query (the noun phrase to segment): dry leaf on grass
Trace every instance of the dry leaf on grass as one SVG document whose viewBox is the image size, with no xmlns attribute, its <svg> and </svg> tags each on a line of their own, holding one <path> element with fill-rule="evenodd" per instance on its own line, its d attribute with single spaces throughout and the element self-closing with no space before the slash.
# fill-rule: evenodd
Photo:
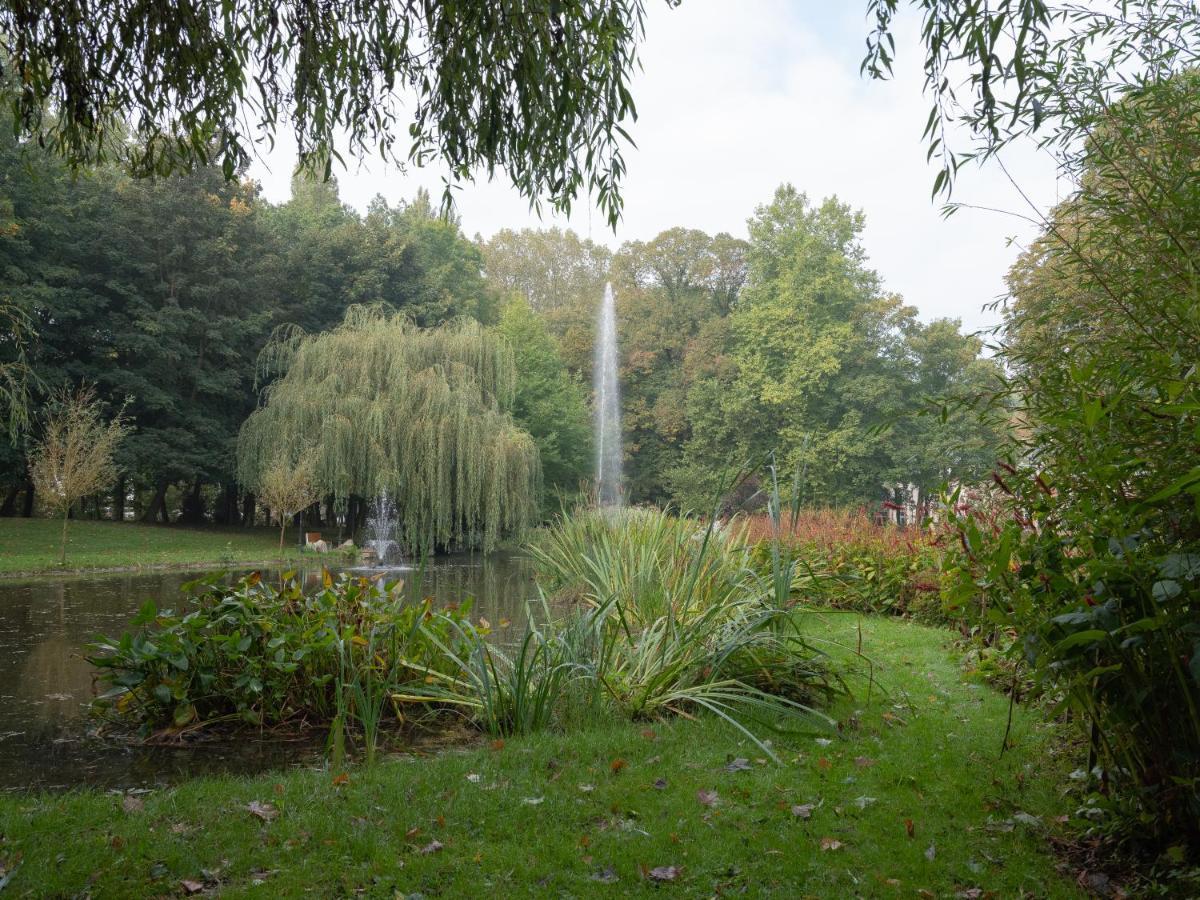
<svg viewBox="0 0 1200 900">
<path fill-rule="evenodd" d="M 669 882 L 673 882 L 678 879 L 681 871 L 677 866 L 662 866 L 651 869 L 647 874 L 649 879 L 653 881 L 662 883 Z"/>
<path fill-rule="evenodd" d="M 249 813 L 264 822 L 269 822 L 278 817 L 279 813 L 270 803 L 263 803 L 256 800 L 250 802 L 245 808 Z"/>
</svg>

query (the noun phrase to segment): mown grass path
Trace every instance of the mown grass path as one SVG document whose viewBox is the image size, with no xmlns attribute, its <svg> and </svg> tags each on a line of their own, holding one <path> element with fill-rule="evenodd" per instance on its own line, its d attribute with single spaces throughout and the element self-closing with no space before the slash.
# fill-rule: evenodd
<svg viewBox="0 0 1200 900">
<path fill-rule="evenodd" d="M 0 865 L 13 872 L 6 896 L 132 897 L 170 895 L 270 896 L 587 897 L 741 895 L 771 897 L 1071 897 L 1078 892 L 1057 870 L 1047 839 L 1070 804 L 1061 792 L 1064 771 L 1072 766 L 1035 711 L 1016 710 L 1012 750 L 998 755 L 1009 705 L 997 692 L 964 681 L 945 633 L 888 619 L 862 621 L 863 651 L 871 655 L 888 694 L 859 695 L 833 709 L 842 727 L 823 744 L 811 737 L 775 741 L 783 765 L 766 762 L 757 748 L 732 729 L 712 720 L 603 725 L 575 735 L 544 735 L 423 757 L 388 758 L 373 770 L 303 771 L 256 778 L 198 780 L 133 800 L 98 792 L 0 798 Z M 812 630 L 854 642 L 857 618 L 833 616 L 811 621 Z"/>
</svg>

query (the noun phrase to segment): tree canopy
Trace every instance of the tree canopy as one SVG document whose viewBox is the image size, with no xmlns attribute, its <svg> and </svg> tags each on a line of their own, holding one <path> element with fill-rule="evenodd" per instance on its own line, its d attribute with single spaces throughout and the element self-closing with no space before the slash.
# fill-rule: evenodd
<svg viewBox="0 0 1200 900">
<path fill-rule="evenodd" d="M 254 146 L 290 126 L 304 167 L 329 175 L 343 133 L 352 153 L 421 165 L 435 157 L 448 173 L 447 191 L 481 167 L 489 176 L 500 170 L 531 201 L 543 197 L 565 211 L 584 188 L 614 224 L 619 215 L 625 124 L 637 115 L 629 88 L 643 31 L 643 0 L 524 0 L 518 3 L 451 3 L 417 0 L 400 3 L 227 0 L 223 3 L 59 0 L 48 4 L 0 3 L 0 42 L 12 73 L 6 92 L 21 133 L 60 151 L 75 163 L 95 163 L 122 153 L 138 174 L 161 174 L 217 162 L 230 179 L 252 159 Z"/>
<path fill-rule="evenodd" d="M 282 329 L 262 352 L 264 370 L 282 373 L 264 391 L 264 402 L 243 424 L 237 445 L 241 480 L 256 485 L 285 452 L 294 462 L 314 453 L 313 480 L 321 492 L 342 501 L 354 496 L 372 498 L 384 491 L 394 498 L 403 542 L 416 553 L 463 544 L 491 549 L 502 535 L 522 533 L 535 518 L 541 477 L 537 447 L 528 433 L 516 427 L 510 415 L 518 382 L 513 353 L 508 343 L 473 320 L 464 319 L 426 330 L 380 307 L 352 307 L 341 326 L 312 336 L 294 329 Z"/>
</svg>

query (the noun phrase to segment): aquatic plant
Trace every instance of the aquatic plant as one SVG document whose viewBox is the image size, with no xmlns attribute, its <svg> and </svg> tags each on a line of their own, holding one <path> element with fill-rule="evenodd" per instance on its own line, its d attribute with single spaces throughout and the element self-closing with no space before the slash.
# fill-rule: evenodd
<svg viewBox="0 0 1200 900">
<path fill-rule="evenodd" d="M 148 601 L 125 634 L 93 643 L 89 657 L 107 688 L 97 701 L 101 708 L 141 724 L 144 733 L 163 728 L 175 730 L 237 721 L 267 727 L 286 725 L 333 726 L 335 734 L 357 722 L 364 733 L 369 756 L 388 708 L 397 723 L 438 704 L 437 679 L 454 671 L 441 646 L 455 647 L 454 624 L 469 615 L 469 603 L 432 615 L 431 602 L 405 603 L 401 583 L 347 575 L 326 577 L 322 590 L 305 596 L 298 579 L 288 573 L 271 585 L 255 574 L 228 586 L 217 575 L 185 586 L 187 595 L 175 609 L 161 609 Z"/>
</svg>

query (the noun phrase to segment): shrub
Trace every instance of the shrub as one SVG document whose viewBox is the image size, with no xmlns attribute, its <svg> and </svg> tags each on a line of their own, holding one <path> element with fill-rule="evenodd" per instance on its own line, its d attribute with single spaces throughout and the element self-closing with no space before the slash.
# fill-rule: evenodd
<svg viewBox="0 0 1200 900">
<path fill-rule="evenodd" d="M 979 626 L 1017 636 L 1009 651 L 1079 724 L 1090 743 L 1096 791 L 1110 808 L 1126 812 L 1112 829 L 1178 856 L 1184 843 L 1200 851 L 1200 467 L 1200 375 L 1196 363 L 1200 342 L 1195 263 L 1200 254 L 1200 126 L 1200 75 L 1190 71 L 1142 84 L 1117 104 L 1066 106 L 1087 136 L 1074 157 L 1079 189 L 1052 212 L 1044 235 L 1031 246 L 1009 277 L 1013 294 L 1000 351 L 1010 377 L 993 404 L 998 416 L 1012 423 L 1012 452 L 994 473 L 999 508 L 990 511 L 951 497 L 959 541 L 947 562 L 948 600 Z"/>
<path fill-rule="evenodd" d="M 748 517 L 739 527 L 752 551 L 753 562 L 763 572 L 770 569 L 775 541 L 795 572 L 793 590 L 806 602 L 842 609 L 910 616 L 928 621 L 945 621 L 940 602 L 939 548 L 932 533 L 916 527 L 903 528 L 873 522 L 864 509 L 799 509 L 795 515 L 783 514 L 776 525 L 767 515 Z"/>
</svg>

